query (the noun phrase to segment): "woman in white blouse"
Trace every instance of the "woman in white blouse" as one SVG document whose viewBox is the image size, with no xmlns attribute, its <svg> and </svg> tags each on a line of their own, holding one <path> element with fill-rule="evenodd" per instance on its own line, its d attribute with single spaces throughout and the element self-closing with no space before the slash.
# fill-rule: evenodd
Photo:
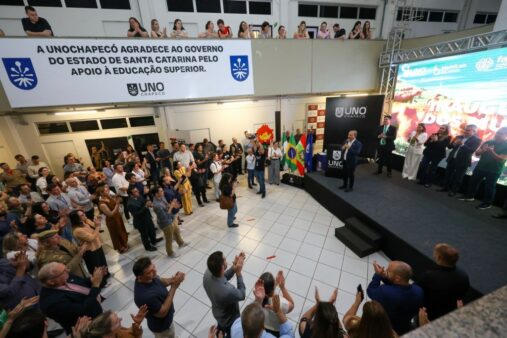
<svg viewBox="0 0 507 338">
<path fill-rule="evenodd" d="M 279 142 L 276 141 L 269 147 L 268 152 L 268 159 L 270 163 L 268 167 L 268 179 L 270 185 L 274 183 L 278 185 L 280 184 L 280 161 L 283 155 L 281 150 L 279 146 Z"/>
<path fill-rule="evenodd" d="M 424 144 L 428 137 L 424 124 L 419 123 L 416 130 L 411 132 L 408 139 L 409 145 L 406 154 L 402 173 L 402 177 L 411 180 L 415 180 L 417 176 L 418 168 L 423 156 Z"/>
</svg>

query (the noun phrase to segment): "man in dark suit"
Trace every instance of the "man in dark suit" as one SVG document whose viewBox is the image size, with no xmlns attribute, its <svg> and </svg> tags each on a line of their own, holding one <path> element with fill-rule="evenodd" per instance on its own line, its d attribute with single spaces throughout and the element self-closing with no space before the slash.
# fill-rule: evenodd
<svg viewBox="0 0 507 338">
<path fill-rule="evenodd" d="M 150 174 L 150 178 L 154 186 L 158 186 L 159 182 L 159 169 L 158 160 L 157 162 L 158 157 L 155 154 L 153 145 L 148 145 L 147 148 L 147 152 L 145 158 L 146 158 L 149 165 Z"/>
<path fill-rule="evenodd" d="M 362 145 L 360 141 L 356 139 L 357 135 L 357 130 L 352 130 L 348 132 L 348 137 L 345 143 L 342 147 L 343 173 L 343 185 L 338 189 L 345 189 L 345 192 L 349 192 L 353 190 L 354 180 L 355 179 L 354 175 L 355 169 L 357 165 L 357 158 L 360 153 L 362 149 Z"/>
<path fill-rule="evenodd" d="M 384 164 L 387 168 L 387 177 L 392 177 L 391 168 L 392 156 L 392 152 L 395 148 L 394 141 L 396 138 L 397 131 L 396 127 L 391 125 L 391 116 L 385 115 L 383 121 L 383 125 L 378 127 L 378 137 L 379 141 L 377 150 L 378 164 L 378 168 L 376 174 L 378 175 L 382 173 L 383 168 Z"/>
<path fill-rule="evenodd" d="M 129 197 L 127 204 L 128 211 L 133 215 L 133 225 L 140 233 L 142 242 L 146 251 L 156 251 L 156 243 L 162 241 L 164 238 L 156 238 L 156 231 L 151 214 L 148 208 L 152 205 L 150 201 L 146 201 L 141 194 L 140 188 L 135 186 L 131 186 L 128 191 Z"/>
<path fill-rule="evenodd" d="M 437 190 L 441 192 L 448 192 L 449 196 L 455 196 L 461 185 L 464 176 L 465 176 L 467 169 L 471 164 L 471 158 L 473 154 L 478 148 L 482 141 L 480 138 L 475 135 L 477 131 L 477 125 L 466 125 L 464 134 L 456 137 L 452 143 L 448 147 L 453 148 L 447 158 L 447 163 L 444 188 Z"/>
<path fill-rule="evenodd" d="M 41 268 L 38 275 L 39 279 L 43 286 L 41 290 L 39 303 L 40 307 L 44 314 L 59 323 L 65 330 L 67 334 L 70 334 L 79 317 L 88 316 L 93 319 L 103 312 L 101 305 L 100 287 L 103 278 L 107 272 L 106 268 L 96 268 L 91 278 L 86 279 L 75 276 L 69 274 L 68 270 L 64 264 L 53 262 L 45 265 Z"/>
</svg>

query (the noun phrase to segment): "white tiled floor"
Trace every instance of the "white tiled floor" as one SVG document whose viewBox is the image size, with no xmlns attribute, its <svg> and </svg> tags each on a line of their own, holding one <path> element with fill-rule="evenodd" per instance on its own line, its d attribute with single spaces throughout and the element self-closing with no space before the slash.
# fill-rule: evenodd
<svg viewBox="0 0 507 338">
<path fill-rule="evenodd" d="M 240 186 L 237 192 L 238 211 L 237 218 L 239 228 L 229 230 L 226 226 L 226 211 L 220 209 L 215 201 L 202 208 L 194 206 L 194 215 L 183 216 L 182 237 L 191 242 L 190 246 L 177 251 L 181 256 L 176 259 L 168 258 L 165 254 L 163 242 L 158 245 L 158 251 L 150 253 L 144 251 L 137 231 L 130 228 L 129 244 L 131 248 L 128 253 L 120 255 L 111 249 L 111 244 L 107 230 L 103 235 L 110 270 L 114 273 L 111 284 L 102 294 L 108 299 L 103 303 L 103 308 L 115 310 L 123 319 L 123 326 L 131 325 L 130 313 L 134 314 L 138 311 L 133 301 L 134 278 L 132 272 L 132 266 L 137 257 L 148 255 L 153 258 L 160 276 L 169 276 L 181 270 L 187 274 L 175 297 L 175 317 L 177 336 L 182 337 L 206 337 L 209 326 L 214 323 L 209 301 L 202 286 L 202 276 L 206 268 L 206 257 L 215 250 L 223 251 L 229 263 L 241 251 L 248 253 L 243 273 L 247 289 L 247 301 L 239 303 L 242 308 L 252 301 L 251 291 L 256 280 L 265 270 L 274 273 L 283 269 L 287 279 L 286 284 L 295 301 L 295 308 L 288 316 L 295 326 L 303 312 L 314 304 L 314 287 L 318 287 L 322 299 L 327 299 L 334 288 L 339 287 L 338 299 L 336 306 L 341 319 L 354 300 L 355 290 L 360 282 L 365 289 L 373 271 L 371 263 L 376 260 L 385 265 L 389 260 L 382 254 L 377 253 L 362 259 L 358 257 L 334 236 L 334 228 L 344 224 L 324 208 L 305 191 L 285 185 L 276 186 L 267 185 L 267 195 L 264 200 L 246 187 L 244 176 L 240 176 Z M 144 323 L 144 337 L 153 337 Z M 270 261 L 266 259 L 275 255 Z"/>
</svg>

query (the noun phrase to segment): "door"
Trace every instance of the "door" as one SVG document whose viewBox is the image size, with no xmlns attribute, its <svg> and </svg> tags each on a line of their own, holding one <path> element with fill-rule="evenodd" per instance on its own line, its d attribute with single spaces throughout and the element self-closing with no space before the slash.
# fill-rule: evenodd
<svg viewBox="0 0 507 338">
<path fill-rule="evenodd" d="M 42 143 L 43 150 L 45 154 L 45 156 L 49 161 L 48 165 L 51 167 L 52 173 L 62 179 L 64 172 L 63 173 L 64 157 L 69 153 L 74 153 L 79 159 L 79 154 L 77 154 L 76 148 L 73 141 L 59 141 L 61 142 L 56 142 Z"/>
</svg>

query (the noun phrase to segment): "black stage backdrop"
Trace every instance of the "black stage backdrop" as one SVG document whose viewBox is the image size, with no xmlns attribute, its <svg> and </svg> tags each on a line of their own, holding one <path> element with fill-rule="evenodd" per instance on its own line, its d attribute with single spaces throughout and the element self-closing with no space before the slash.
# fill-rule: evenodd
<svg viewBox="0 0 507 338">
<path fill-rule="evenodd" d="M 380 118 L 383 111 L 384 95 L 372 95 L 370 96 L 348 97 L 330 97 L 326 98 L 326 113 L 324 143 L 324 149 L 331 144 L 342 144 L 347 137 L 348 131 L 353 130 L 358 130 L 358 135 L 357 139 L 361 141 L 363 145 L 361 157 L 365 157 L 374 158 L 378 142 L 377 133 L 377 128 L 380 123 Z"/>
</svg>

